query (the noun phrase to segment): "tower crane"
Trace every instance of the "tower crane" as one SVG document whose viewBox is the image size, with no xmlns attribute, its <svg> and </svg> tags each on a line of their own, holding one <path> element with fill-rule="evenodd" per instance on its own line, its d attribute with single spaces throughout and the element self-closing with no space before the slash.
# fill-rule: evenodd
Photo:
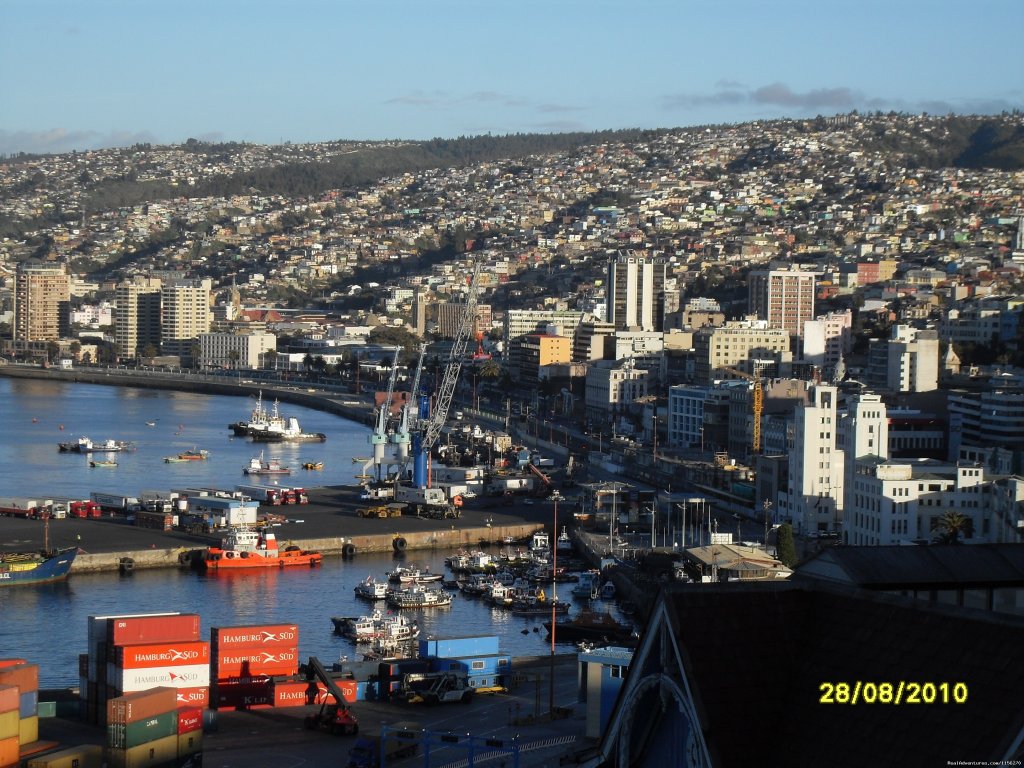
<svg viewBox="0 0 1024 768">
<path fill-rule="evenodd" d="M 763 409 L 763 389 L 761 375 L 761 368 L 755 363 L 753 367 L 755 373 L 751 374 L 734 367 L 725 367 L 721 369 L 730 374 L 746 380 L 752 382 L 752 394 L 751 403 L 752 415 L 751 450 L 752 455 L 760 453 L 761 449 L 761 425 Z"/>
</svg>

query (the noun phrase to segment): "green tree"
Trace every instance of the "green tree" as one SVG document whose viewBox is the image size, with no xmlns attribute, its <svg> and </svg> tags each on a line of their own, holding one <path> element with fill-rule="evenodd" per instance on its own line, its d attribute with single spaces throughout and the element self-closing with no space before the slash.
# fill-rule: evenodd
<svg viewBox="0 0 1024 768">
<path fill-rule="evenodd" d="M 777 559 L 789 568 L 793 568 L 797 561 L 797 557 L 791 524 L 786 523 L 779 526 L 776 530 L 776 543 Z"/>
<path fill-rule="evenodd" d="M 53 362 L 56 358 L 60 351 L 60 347 L 58 343 L 54 341 L 47 341 L 46 347 L 47 357 L 48 361 Z"/>
<path fill-rule="evenodd" d="M 962 536 L 968 536 L 972 528 L 972 519 L 956 511 L 947 511 L 933 522 L 931 529 L 936 535 L 935 542 L 945 544 L 959 544 Z"/>
</svg>

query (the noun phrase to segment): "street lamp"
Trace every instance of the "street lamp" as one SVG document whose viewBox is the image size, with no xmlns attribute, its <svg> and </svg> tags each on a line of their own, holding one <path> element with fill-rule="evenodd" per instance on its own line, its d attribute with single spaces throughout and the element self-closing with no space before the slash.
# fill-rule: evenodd
<svg viewBox="0 0 1024 768">
<path fill-rule="evenodd" d="M 763 503 L 764 513 L 764 528 L 765 526 L 764 544 L 766 552 L 768 551 L 768 542 L 769 520 L 770 510 L 773 505 L 771 501 L 766 498 Z"/>
<path fill-rule="evenodd" d="M 549 711 L 551 719 L 554 720 L 554 685 L 555 663 L 555 652 L 557 609 L 557 542 L 558 530 L 557 499 L 553 503 L 553 532 L 551 541 L 552 563 L 552 595 L 551 630 L 550 634 L 551 638 L 549 693 Z"/>
</svg>

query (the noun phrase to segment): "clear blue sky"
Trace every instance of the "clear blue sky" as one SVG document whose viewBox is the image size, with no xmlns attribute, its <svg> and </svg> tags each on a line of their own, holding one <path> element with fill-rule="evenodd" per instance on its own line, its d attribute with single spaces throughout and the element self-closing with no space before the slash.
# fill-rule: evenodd
<svg viewBox="0 0 1024 768">
<path fill-rule="evenodd" d="M 431 138 L 494 133 L 669 127 L 870 110 L 984 113 L 1024 107 L 1024 0 L 621 0 L 473 0 L 59 0 L 0 0 L 0 152 L 69 150 L 143 142 L 176 143 L 189 138 L 275 143 L 341 139 Z"/>
</svg>

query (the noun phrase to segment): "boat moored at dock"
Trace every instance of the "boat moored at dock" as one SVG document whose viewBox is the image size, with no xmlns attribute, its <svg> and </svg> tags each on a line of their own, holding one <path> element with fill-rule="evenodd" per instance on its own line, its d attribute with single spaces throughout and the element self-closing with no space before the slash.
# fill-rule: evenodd
<svg viewBox="0 0 1024 768">
<path fill-rule="evenodd" d="M 268 531 L 256 531 L 248 529 L 236 529 L 228 533 L 224 538 L 221 546 L 212 546 L 208 548 L 201 562 L 209 570 L 232 570 L 258 568 L 280 568 L 292 566 L 300 566 L 313 567 L 321 564 L 322 556 L 320 552 L 303 550 L 296 546 L 290 546 L 280 550 L 275 535 Z"/>
<path fill-rule="evenodd" d="M 61 581 L 66 578 L 78 553 L 77 547 L 59 550 L 21 553 L 0 553 L 0 587 L 48 583 Z"/>
<path fill-rule="evenodd" d="M 453 601 L 453 594 L 442 589 L 426 588 L 418 584 L 402 589 L 389 591 L 386 598 L 387 604 L 397 609 L 410 608 L 443 607 L 450 606 Z"/>
</svg>

